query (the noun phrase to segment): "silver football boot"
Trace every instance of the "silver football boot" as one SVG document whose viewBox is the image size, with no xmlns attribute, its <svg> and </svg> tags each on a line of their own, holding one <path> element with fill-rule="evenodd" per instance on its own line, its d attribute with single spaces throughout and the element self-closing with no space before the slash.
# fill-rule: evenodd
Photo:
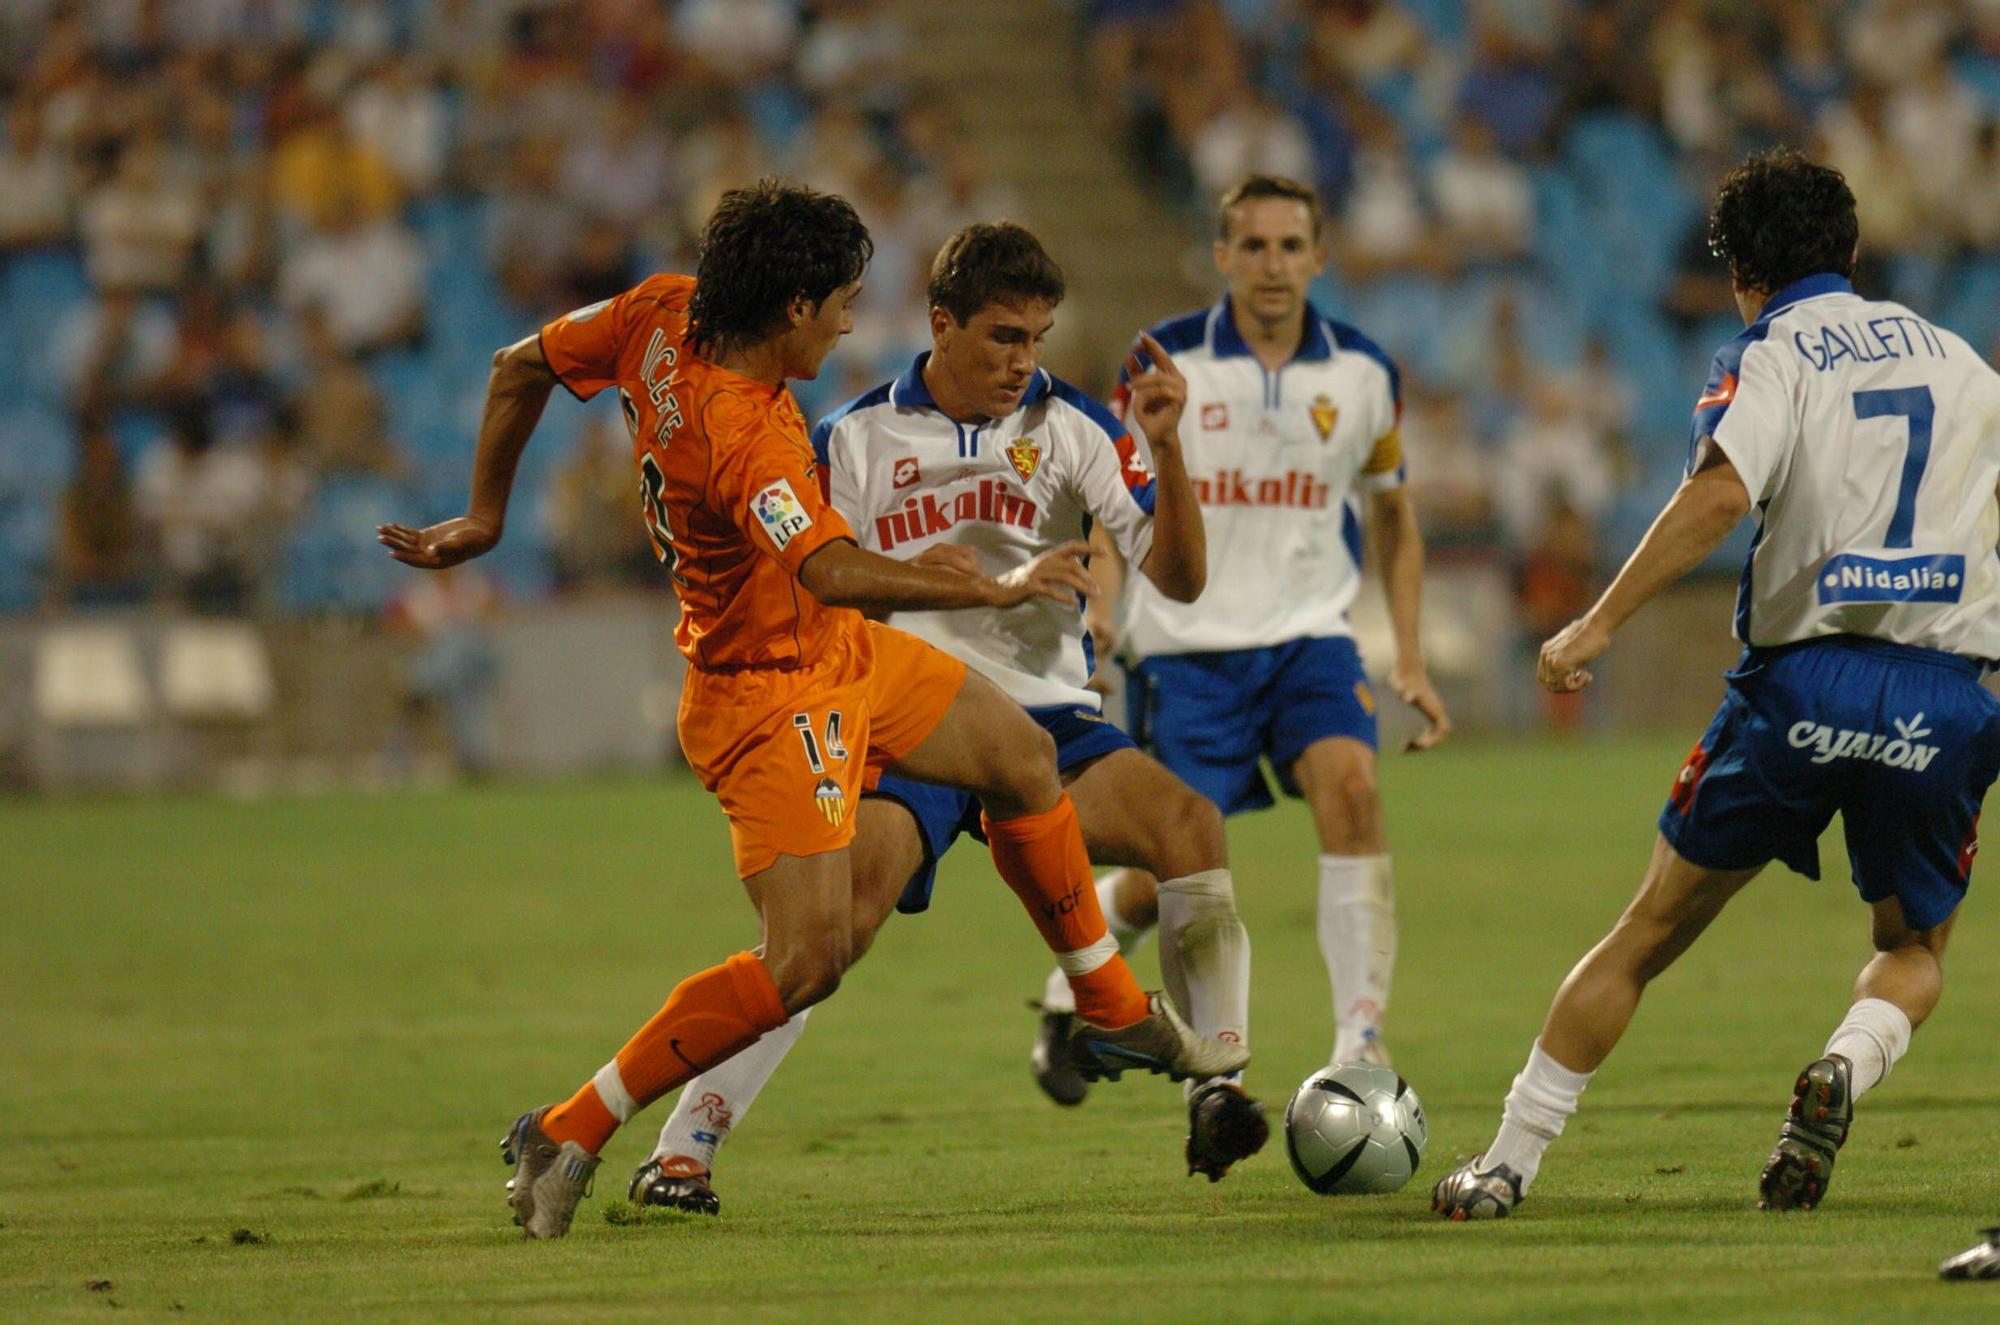
<svg viewBox="0 0 2000 1325">
<path fill-rule="evenodd" d="M 600 1160 L 572 1140 L 558 1144 L 542 1131 L 539 1124 L 548 1107 L 544 1107 L 520 1116 L 501 1143 L 504 1162 L 517 1165 L 514 1177 L 506 1184 L 508 1203 L 525 1237 L 535 1239 L 560 1238 L 568 1233 L 577 1204 L 589 1193 Z"/>
<path fill-rule="evenodd" d="M 1250 1053 L 1243 1045 L 1201 1035 L 1188 1026 L 1161 992 L 1147 994 L 1148 1015 L 1131 1025 L 1113 1030 L 1097 1026 L 1077 1014 L 1070 1040 L 1071 1060 L 1085 1081 L 1118 1080 L 1124 1071 L 1135 1069 L 1165 1074 L 1175 1081 L 1227 1076 L 1239 1072 L 1249 1063 Z"/>
</svg>

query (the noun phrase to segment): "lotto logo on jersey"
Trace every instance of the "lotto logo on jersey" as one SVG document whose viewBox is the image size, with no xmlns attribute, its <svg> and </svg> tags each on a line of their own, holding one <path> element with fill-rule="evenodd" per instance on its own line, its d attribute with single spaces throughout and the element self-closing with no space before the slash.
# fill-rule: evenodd
<svg viewBox="0 0 2000 1325">
<path fill-rule="evenodd" d="M 912 486 L 921 481 L 920 469 L 915 457 L 906 457 L 896 461 L 892 469 L 892 488 L 900 489 Z"/>
<path fill-rule="evenodd" d="M 782 551 L 796 535 L 811 527 L 813 523 L 788 480 L 781 479 L 755 494 L 750 505 L 756 518 L 777 550 Z"/>
<path fill-rule="evenodd" d="M 1831 557 L 1823 564 L 1818 578 L 1817 595 L 1819 604 L 1886 602 L 1920 602 L 1955 603 L 1961 600 L 1965 575 L 1965 558 L 1961 555 L 1924 555 L 1896 558 L 1844 553 Z"/>
<path fill-rule="evenodd" d="M 1217 402 L 1205 404 L 1200 413 L 1200 423 L 1203 430 L 1222 430 L 1229 426 L 1228 406 L 1224 403 Z"/>
</svg>

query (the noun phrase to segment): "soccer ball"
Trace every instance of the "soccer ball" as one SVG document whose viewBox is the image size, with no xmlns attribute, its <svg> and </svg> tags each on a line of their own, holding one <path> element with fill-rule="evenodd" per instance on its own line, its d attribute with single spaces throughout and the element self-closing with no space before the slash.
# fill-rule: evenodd
<svg viewBox="0 0 2000 1325">
<path fill-rule="evenodd" d="M 1427 1141 L 1427 1124 L 1417 1093 L 1391 1068 L 1363 1063 L 1345 1063 L 1317 1071 L 1301 1085 L 1287 1106 L 1285 1118 L 1286 1149 L 1294 1170 L 1307 1187 L 1320 1195 L 1394 1192 L 1402 1187 L 1417 1170 Z"/>
</svg>

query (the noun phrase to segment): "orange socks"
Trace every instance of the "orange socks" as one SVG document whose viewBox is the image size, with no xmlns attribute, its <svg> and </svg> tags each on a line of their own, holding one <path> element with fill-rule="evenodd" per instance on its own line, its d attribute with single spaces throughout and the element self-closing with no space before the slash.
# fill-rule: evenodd
<svg viewBox="0 0 2000 1325">
<path fill-rule="evenodd" d="M 753 953 L 743 952 L 680 983 L 663 1006 L 594 1077 L 569 1100 L 550 1109 L 541 1122 L 543 1132 L 558 1143 L 572 1139 L 592 1153 L 599 1152 L 618 1126 L 645 1106 L 729 1058 L 789 1018 L 769 972 Z"/>
<path fill-rule="evenodd" d="M 1006 821 L 982 820 L 997 870 L 1022 901 L 1071 983 L 1078 1013 L 1093 1024 L 1112 1030 L 1132 1024 L 1147 1016 L 1147 1001 L 1107 929 L 1073 805 L 1066 793 L 1050 810 Z"/>
</svg>

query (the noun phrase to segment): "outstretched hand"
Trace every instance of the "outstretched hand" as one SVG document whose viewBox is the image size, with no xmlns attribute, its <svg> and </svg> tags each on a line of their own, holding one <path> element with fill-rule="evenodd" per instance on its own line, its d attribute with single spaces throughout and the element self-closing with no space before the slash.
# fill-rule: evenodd
<svg viewBox="0 0 2000 1325">
<path fill-rule="evenodd" d="M 1099 588 L 1085 565 L 1091 550 L 1088 542 L 1076 539 L 1049 550 L 995 580 L 1000 594 L 994 606 L 1011 607 L 1040 596 L 1074 607 L 1079 594 L 1086 599 L 1096 597 Z"/>
<path fill-rule="evenodd" d="M 499 542 L 499 532 L 484 521 L 472 516 L 462 516 L 420 529 L 394 524 L 378 525 L 377 540 L 398 561 L 422 569 L 445 569 L 484 554 Z"/>
</svg>

